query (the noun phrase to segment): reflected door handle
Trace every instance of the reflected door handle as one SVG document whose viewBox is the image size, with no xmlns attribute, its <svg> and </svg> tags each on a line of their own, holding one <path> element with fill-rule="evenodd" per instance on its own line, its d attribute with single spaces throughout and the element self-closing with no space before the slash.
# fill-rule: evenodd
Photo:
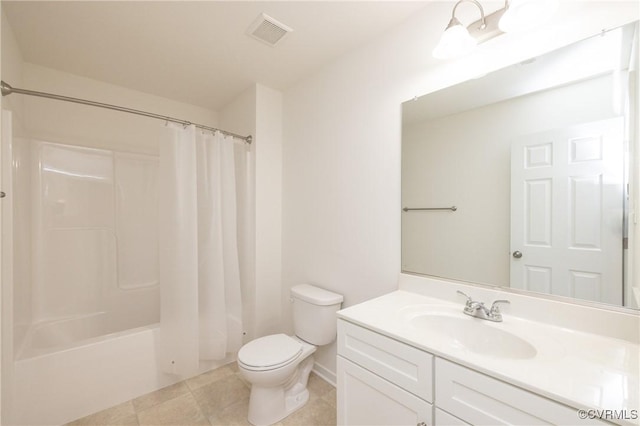
<svg viewBox="0 0 640 426">
<path fill-rule="evenodd" d="M 519 251 L 514 251 L 512 254 L 513 257 L 517 259 L 522 258 L 523 254 Z"/>
</svg>

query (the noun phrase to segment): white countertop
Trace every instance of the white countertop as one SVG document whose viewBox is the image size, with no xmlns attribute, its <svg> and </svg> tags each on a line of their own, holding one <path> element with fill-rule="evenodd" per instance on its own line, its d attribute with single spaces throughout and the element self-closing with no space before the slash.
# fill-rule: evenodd
<svg viewBox="0 0 640 426">
<path fill-rule="evenodd" d="M 407 321 L 407 312 L 414 310 L 444 309 L 460 313 L 460 317 L 470 318 L 462 313 L 464 303 L 454 303 L 403 290 L 399 290 L 339 311 L 338 317 L 481 372 L 578 409 L 627 410 L 627 416 L 631 416 L 631 410 L 640 410 L 640 346 L 630 341 L 545 324 L 503 313 L 503 322 L 497 323 L 473 318 L 489 327 L 495 327 L 520 337 L 535 347 L 537 354 L 532 358 L 516 359 L 483 355 L 472 352 L 461 345 L 453 344 L 451 337 L 435 330 L 410 325 Z M 621 424 L 638 424 L 638 419 L 634 422 Z"/>
</svg>

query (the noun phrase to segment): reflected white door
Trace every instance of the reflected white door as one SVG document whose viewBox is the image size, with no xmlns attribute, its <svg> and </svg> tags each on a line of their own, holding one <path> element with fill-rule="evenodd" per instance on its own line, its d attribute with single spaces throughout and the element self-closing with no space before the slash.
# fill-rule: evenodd
<svg viewBox="0 0 640 426">
<path fill-rule="evenodd" d="M 521 137 L 512 144 L 511 185 L 511 287 L 620 305 L 622 300 L 623 156 L 623 119 L 619 117 Z"/>
</svg>

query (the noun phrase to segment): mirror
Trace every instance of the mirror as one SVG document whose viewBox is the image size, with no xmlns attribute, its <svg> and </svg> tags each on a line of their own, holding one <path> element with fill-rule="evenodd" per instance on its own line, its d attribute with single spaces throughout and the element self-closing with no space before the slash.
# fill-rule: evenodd
<svg viewBox="0 0 640 426">
<path fill-rule="evenodd" d="M 635 229 L 629 218 L 629 207 L 634 205 L 638 188 L 636 165 L 633 160 L 638 138 L 638 24 L 633 23 L 487 75 L 405 102 L 402 109 L 402 270 L 407 272 L 568 297 L 594 302 L 637 308 L 640 300 L 640 289 L 627 280 Z"/>
</svg>

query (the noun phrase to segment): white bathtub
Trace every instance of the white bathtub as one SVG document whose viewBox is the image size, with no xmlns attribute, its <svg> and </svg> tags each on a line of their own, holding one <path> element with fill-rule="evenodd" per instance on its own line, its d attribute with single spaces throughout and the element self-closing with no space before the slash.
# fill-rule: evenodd
<svg viewBox="0 0 640 426">
<path fill-rule="evenodd" d="M 155 366 L 155 340 L 157 332 L 157 326 L 147 327 L 94 339 L 65 349 L 15 361 L 13 378 L 14 392 L 12 404 L 11 423 L 21 425 L 50 425 L 63 424 L 78 418 L 122 402 L 171 383 L 170 379 L 160 377 Z"/>
<path fill-rule="evenodd" d="M 11 403 L 10 424 L 21 425 L 60 425 L 169 385 L 183 379 L 159 372 L 156 356 L 157 342 L 159 327 L 154 325 L 92 339 L 65 349 L 15 361 L 13 374 L 14 392 Z M 231 357 L 214 363 L 201 363 L 200 373 L 233 361 Z"/>
<path fill-rule="evenodd" d="M 16 342 L 16 361 L 68 349 L 76 346 L 89 344 L 104 337 L 120 332 L 158 323 L 159 319 L 159 312 L 157 300 L 159 296 L 157 288 L 137 293 L 149 299 L 146 303 L 140 303 L 140 309 L 126 309 L 117 309 L 107 312 L 99 312 L 54 320 L 44 321 L 24 327 Z"/>
<path fill-rule="evenodd" d="M 156 365 L 156 340 L 159 318 L 158 288 L 139 289 L 127 292 L 126 303 L 113 303 L 113 310 L 44 321 L 22 327 L 22 332 L 17 340 L 12 381 L 14 390 L 10 416 L 11 424 L 22 425 L 56 425 L 65 423 L 120 403 L 175 382 L 178 378 L 160 374 Z"/>
</svg>

